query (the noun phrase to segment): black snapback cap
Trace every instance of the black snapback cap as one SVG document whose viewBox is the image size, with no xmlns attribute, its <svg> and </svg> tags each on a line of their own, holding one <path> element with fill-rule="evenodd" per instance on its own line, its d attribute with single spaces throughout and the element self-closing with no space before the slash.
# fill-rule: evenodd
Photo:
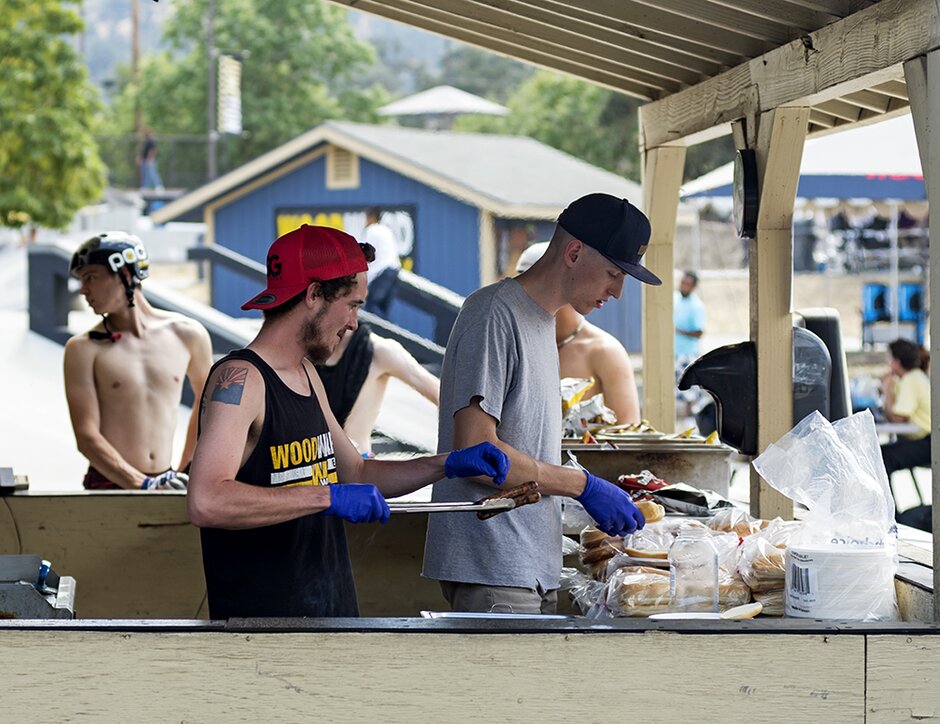
<svg viewBox="0 0 940 724">
<path fill-rule="evenodd" d="M 649 221 L 645 214 L 626 200 L 604 193 L 594 193 L 582 197 L 571 203 L 559 216 L 558 224 L 572 236 L 598 251 L 624 272 L 644 283 L 661 286 L 661 280 L 640 263 L 649 243 L 651 230 Z"/>
</svg>

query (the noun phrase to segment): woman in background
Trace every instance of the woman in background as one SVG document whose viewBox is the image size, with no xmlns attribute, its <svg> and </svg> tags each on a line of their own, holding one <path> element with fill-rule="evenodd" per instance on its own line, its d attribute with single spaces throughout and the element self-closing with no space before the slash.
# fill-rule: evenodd
<svg viewBox="0 0 940 724">
<path fill-rule="evenodd" d="M 889 371 L 882 379 L 883 391 L 885 396 L 884 413 L 887 421 L 909 423 L 918 426 L 918 431 L 904 436 L 896 442 L 881 446 L 883 459 L 889 478 L 894 471 L 916 467 L 929 467 L 931 463 L 930 433 L 931 429 L 930 384 L 927 372 L 929 365 L 929 353 L 918 345 L 906 340 L 899 339 L 889 345 Z"/>
</svg>

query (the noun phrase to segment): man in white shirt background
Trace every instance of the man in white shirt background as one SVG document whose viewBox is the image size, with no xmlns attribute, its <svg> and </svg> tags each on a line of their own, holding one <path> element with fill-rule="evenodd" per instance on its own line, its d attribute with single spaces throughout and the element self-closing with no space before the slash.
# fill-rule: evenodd
<svg viewBox="0 0 940 724">
<path fill-rule="evenodd" d="M 375 261 L 369 264 L 368 275 L 368 287 L 369 291 L 365 309 L 387 318 L 390 304 L 395 295 L 401 263 L 398 252 L 398 244 L 391 229 L 381 222 L 381 208 L 373 207 L 366 210 L 366 225 L 361 241 L 372 245 L 375 249 Z"/>
</svg>

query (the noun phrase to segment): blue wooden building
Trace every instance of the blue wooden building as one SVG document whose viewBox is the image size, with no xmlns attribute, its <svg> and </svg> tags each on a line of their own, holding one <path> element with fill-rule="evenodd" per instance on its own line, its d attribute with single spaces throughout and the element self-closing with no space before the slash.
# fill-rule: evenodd
<svg viewBox="0 0 940 724">
<path fill-rule="evenodd" d="M 601 191 L 621 196 L 640 206 L 642 200 L 640 186 L 527 137 L 428 131 L 389 126 L 329 121 L 152 213 L 155 223 L 181 220 L 206 222 L 208 244 L 217 244 L 262 263 L 272 239 L 304 223 L 330 225 L 358 236 L 365 224 L 365 209 L 378 205 L 383 211 L 383 220 L 397 235 L 404 267 L 463 296 L 514 271 L 515 260 L 528 243 L 549 239 L 557 216 L 571 200 L 587 193 Z M 609 304 L 591 315 L 591 321 L 617 336 L 631 352 L 640 349 L 640 285 L 629 279 L 620 303 Z M 256 286 L 231 270 L 216 268 L 211 275 L 212 305 L 233 316 L 246 315 L 238 307 L 257 291 Z M 423 336 L 431 336 L 431 318 L 421 311 L 396 300 L 390 312 L 390 320 Z"/>
</svg>

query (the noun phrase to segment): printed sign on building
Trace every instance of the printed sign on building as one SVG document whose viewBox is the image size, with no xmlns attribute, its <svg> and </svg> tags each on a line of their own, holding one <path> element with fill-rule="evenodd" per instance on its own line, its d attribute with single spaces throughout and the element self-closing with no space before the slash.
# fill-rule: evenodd
<svg viewBox="0 0 940 724">
<path fill-rule="evenodd" d="M 307 207 L 305 208 L 283 208 L 275 210 L 276 235 L 280 236 L 305 224 L 331 227 L 344 231 L 360 240 L 366 225 L 366 207 L 344 208 Z M 415 249 L 414 216 L 413 209 L 401 207 L 397 208 L 382 207 L 380 221 L 391 230 L 397 241 L 403 269 L 414 271 L 417 254 Z"/>
</svg>

